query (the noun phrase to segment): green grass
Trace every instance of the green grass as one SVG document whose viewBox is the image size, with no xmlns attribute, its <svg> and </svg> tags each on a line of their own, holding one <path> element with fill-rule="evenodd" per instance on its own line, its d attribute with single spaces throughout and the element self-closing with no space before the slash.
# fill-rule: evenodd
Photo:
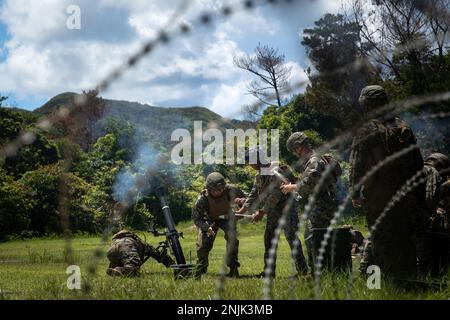
<svg viewBox="0 0 450 320">
<path fill-rule="evenodd" d="M 66 243 L 63 239 L 35 239 L 27 241 L 16 241 L 0 244 L 0 299 L 173 299 L 212 299 L 216 297 L 218 280 L 225 250 L 225 243 L 221 230 L 210 256 L 210 267 L 207 274 L 199 281 L 192 279 L 174 281 L 172 271 L 150 259 L 142 268 L 142 276 L 134 279 L 111 278 L 106 275 L 107 260 L 103 254 L 100 258 L 95 277 L 89 274 L 88 269 L 93 259 L 95 250 L 101 242 L 98 237 L 81 237 L 72 239 L 73 257 L 75 264 L 81 267 L 83 285 L 89 284 L 90 290 L 68 290 L 66 284 L 68 276 L 65 272 L 68 265 L 66 261 L 67 256 Z M 261 299 L 263 294 L 264 281 L 251 276 L 263 271 L 263 223 L 256 225 L 240 223 L 239 228 L 241 273 L 242 279 L 226 279 L 223 292 L 223 299 Z M 356 277 L 349 295 L 347 290 L 348 280 L 345 274 L 325 274 L 322 279 L 321 295 L 323 299 L 345 299 L 349 297 L 355 299 L 450 299 L 450 292 L 448 288 L 407 292 L 395 288 L 386 283 L 382 283 L 382 290 L 368 290 L 364 279 Z M 292 269 L 287 242 L 282 235 L 278 253 L 277 276 L 273 285 L 273 299 L 314 299 L 312 283 L 303 279 L 291 278 Z M 185 238 L 181 240 L 187 259 L 190 251 L 194 261 L 196 231 L 188 222 L 178 225 L 178 230 L 184 233 Z M 146 233 L 146 239 L 154 245 L 160 240 Z M 361 220 L 350 221 L 359 229 L 363 228 Z M 104 253 L 109 244 L 101 245 Z"/>
</svg>

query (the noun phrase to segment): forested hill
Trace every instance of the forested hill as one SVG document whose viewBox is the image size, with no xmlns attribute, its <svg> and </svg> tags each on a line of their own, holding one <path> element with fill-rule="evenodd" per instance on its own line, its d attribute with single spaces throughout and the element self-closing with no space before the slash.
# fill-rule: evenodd
<svg viewBox="0 0 450 320">
<path fill-rule="evenodd" d="M 213 127 L 222 130 L 256 126 L 249 122 L 226 119 L 208 109 L 199 107 L 183 108 L 162 108 L 124 101 L 107 100 L 97 96 L 96 91 L 83 94 L 65 93 L 55 96 L 40 108 L 32 112 L 20 109 L 2 108 L 0 102 L 0 147 L 16 140 L 25 131 L 33 131 L 40 117 L 46 116 L 57 120 L 49 130 L 37 131 L 32 143 L 24 146 L 13 155 L 0 159 L 0 241 L 16 237 L 31 237 L 64 232 L 61 222 L 60 197 L 62 190 L 67 191 L 68 206 L 70 213 L 70 231 L 95 233 L 103 230 L 111 217 L 118 202 L 126 200 L 127 192 L 138 192 L 135 201 L 114 228 L 126 227 L 144 229 L 148 227 L 149 219 L 161 219 L 159 200 L 146 190 L 146 185 L 135 183 L 135 178 L 157 166 L 157 158 L 166 154 L 177 141 L 171 141 L 171 132 L 178 128 L 193 129 L 194 121 L 203 121 L 203 128 Z M 193 203 L 204 187 L 204 176 L 213 171 L 220 170 L 229 178 L 243 186 L 252 183 L 251 174 L 248 168 L 226 168 L 222 166 L 191 165 L 177 166 L 169 164 L 157 172 L 163 175 L 175 221 L 189 220 Z M 62 107 L 69 110 L 66 117 L 53 117 Z M 61 180 L 67 188 L 61 190 Z"/>
<path fill-rule="evenodd" d="M 78 127 L 83 124 L 91 131 L 81 134 L 92 136 L 88 139 L 90 143 L 95 142 L 97 138 L 103 135 L 105 126 L 113 119 L 132 124 L 137 132 L 147 140 L 160 144 L 165 144 L 170 142 L 170 136 L 173 130 L 180 128 L 192 130 L 194 121 L 202 121 L 205 128 L 213 126 L 222 129 L 233 129 L 240 128 L 244 129 L 256 127 L 256 124 L 251 122 L 225 118 L 204 107 L 167 108 L 151 106 L 135 102 L 112 100 L 98 98 L 94 101 L 90 101 L 81 107 L 74 107 L 72 103 L 80 95 L 75 93 L 67 92 L 55 96 L 42 106 L 34 111 L 35 115 L 45 116 L 57 111 L 60 107 L 65 106 L 72 110 L 70 117 L 71 123 Z M 83 141 L 76 141 L 82 145 Z"/>
</svg>

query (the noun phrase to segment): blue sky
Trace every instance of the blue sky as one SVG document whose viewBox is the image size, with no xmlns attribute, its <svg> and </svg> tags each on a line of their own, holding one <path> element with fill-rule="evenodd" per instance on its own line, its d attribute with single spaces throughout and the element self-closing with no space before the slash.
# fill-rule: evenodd
<svg viewBox="0 0 450 320">
<path fill-rule="evenodd" d="M 31 110 L 40 106 L 51 97 L 61 92 L 70 91 L 80 92 L 93 87 L 132 53 L 138 49 L 143 41 L 154 38 L 158 29 L 165 25 L 180 1 L 130 0 L 39 0 L 0 0 L 0 93 L 10 96 L 9 103 L 13 105 Z M 204 106 L 224 116 L 240 118 L 241 106 L 256 101 L 246 91 L 246 86 L 252 79 L 251 75 L 233 66 L 233 57 L 253 52 L 258 43 L 270 45 L 285 54 L 287 64 L 293 69 L 291 81 L 295 82 L 307 79 L 304 71 L 309 65 L 304 50 L 300 44 L 299 33 L 327 12 L 336 12 L 342 0 L 296 0 L 294 4 L 275 6 L 264 4 L 249 12 L 242 11 L 227 19 L 220 18 L 210 27 L 194 27 L 194 31 L 190 36 L 173 40 L 168 46 L 159 48 L 150 56 L 145 58 L 136 68 L 127 71 L 123 78 L 101 95 L 106 98 L 134 101 L 165 107 Z M 177 22 L 189 23 L 202 12 L 218 12 L 225 3 L 238 4 L 243 1 L 192 0 Z M 67 7 L 73 4 L 81 8 L 81 30 L 70 30 L 66 27 Z"/>
<path fill-rule="evenodd" d="M 5 24 L 0 23 L 0 40 L 3 44 L 7 38 L 7 28 Z M 3 61 L 6 55 L 6 52 L 2 51 L 0 51 L 0 61 Z"/>
</svg>

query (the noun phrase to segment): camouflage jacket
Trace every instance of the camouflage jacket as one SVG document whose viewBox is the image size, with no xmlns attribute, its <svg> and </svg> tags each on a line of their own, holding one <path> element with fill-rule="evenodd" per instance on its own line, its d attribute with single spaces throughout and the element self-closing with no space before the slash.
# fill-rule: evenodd
<svg viewBox="0 0 450 320">
<path fill-rule="evenodd" d="M 438 193 L 438 189 L 444 181 L 438 171 L 434 167 L 429 165 L 424 166 L 426 182 L 425 188 L 426 192 L 425 196 L 426 200 L 426 206 L 429 212 L 433 212 L 435 211 L 439 201 Z"/>
<path fill-rule="evenodd" d="M 384 122 L 374 119 L 367 122 L 358 130 L 353 140 L 352 151 L 350 157 L 350 188 L 355 197 L 360 197 L 361 189 L 356 187 L 364 176 L 376 165 L 391 155 L 413 144 L 416 144 L 416 140 L 412 131 L 402 120 L 395 118 Z M 365 195 L 370 197 L 378 191 L 384 188 L 384 193 L 389 194 L 386 188 L 392 187 L 393 190 L 398 190 L 397 184 L 403 184 L 406 179 L 410 177 L 423 168 L 423 159 L 419 149 L 412 149 L 408 154 L 401 156 L 385 165 L 364 182 L 364 191 Z M 393 182 L 389 185 L 386 181 Z"/>
<path fill-rule="evenodd" d="M 142 261 L 144 259 L 148 253 L 148 245 L 143 242 L 137 235 L 131 232 L 126 230 L 122 230 L 115 234 L 112 238 L 112 245 L 118 244 L 119 243 L 125 241 L 132 243 L 133 245 L 136 249 Z"/>
<path fill-rule="evenodd" d="M 309 197 L 313 192 L 320 179 L 327 168 L 327 162 L 317 153 L 313 152 L 308 159 L 303 162 L 301 166 L 302 172 L 301 178 L 297 183 L 297 190 L 305 203 Z M 319 211 L 321 215 L 323 211 L 326 211 L 332 213 L 336 207 L 336 181 L 334 177 L 332 177 L 332 172 L 330 172 L 330 178 L 325 180 L 316 197 L 311 214 Z"/>
<path fill-rule="evenodd" d="M 447 216 L 450 216 L 450 180 L 449 178 L 446 182 L 442 183 L 437 191 L 438 204 L 438 208 L 446 212 Z"/>
<path fill-rule="evenodd" d="M 199 196 L 194 205 L 192 211 L 192 219 L 195 225 L 204 232 L 206 232 L 210 226 L 214 219 L 212 219 L 209 204 L 210 198 L 208 201 L 208 191 L 204 190 Z M 245 195 L 238 187 L 231 185 L 226 184 L 224 192 L 228 198 L 231 207 L 232 206 L 235 198 L 244 198 Z"/>
<path fill-rule="evenodd" d="M 447 182 L 442 183 L 439 187 L 436 192 L 436 205 L 433 209 L 429 218 L 427 228 L 429 232 L 448 233 L 450 232 L 450 180 L 445 181 Z"/>
<path fill-rule="evenodd" d="M 268 214 L 280 214 L 290 196 L 291 195 L 285 195 L 281 192 L 280 187 L 282 183 L 275 175 L 265 175 L 257 174 L 255 177 L 252 189 L 243 206 L 252 211 L 260 210 L 265 212 Z M 287 165 L 279 165 L 280 173 L 290 181 L 295 183 L 295 177 Z"/>
</svg>

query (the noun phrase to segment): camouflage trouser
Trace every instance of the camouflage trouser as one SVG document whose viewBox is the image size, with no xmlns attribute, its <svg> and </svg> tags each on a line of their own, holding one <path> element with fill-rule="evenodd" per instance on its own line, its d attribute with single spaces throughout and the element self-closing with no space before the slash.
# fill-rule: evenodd
<svg viewBox="0 0 450 320">
<path fill-rule="evenodd" d="M 217 235 L 218 228 L 222 229 L 225 233 L 224 237 L 226 241 L 226 245 L 227 249 L 226 254 L 226 263 L 228 267 L 232 268 L 239 267 L 238 257 L 239 241 L 237 238 L 236 228 L 236 224 L 230 226 L 228 220 L 220 220 L 216 222 L 215 226 L 216 236 L 208 236 L 207 232 L 198 231 L 197 246 L 197 265 L 196 269 L 198 274 L 206 273 L 209 265 L 209 254 L 213 247 L 215 239 Z"/>
<path fill-rule="evenodd" d="M 431 242 L 427 234 L 427 226 L 429 214 L 425 209 L 423 210 L 417 210 L 414 221 L 414 239 L 417 258 L 417 271 L 420 276 L 426 276 L 432 272 L 432 253 Z"/>
<path fill-rule="evenodd" d="M 416 253 L 416 247 L 418 243 L 414 237 L 414 232 L 413 228 L 415 212 L 415 209 L 406 202 L 398 205 L 391 209 L 373 233 L 371 241 L 366 244 L 364 251 L 360 269 L 362 273 L 366 272 L 368 266 L 373 265 L 379 266 L 383 276 L 393 279 L 410 278 L 415 278 L 417 266 Z M 376 219 L 381 211 L 376 210 L 376 205 L 365 207 L 365 212 L 369 227 L 373 225 Z"/>
<path fill-rule="evenodd" d="M 301 242 L 297 235 L 299 221 L 295 205 L 288 214 L 286 223 L 284 227 L 284 233 L 291 250 L 292 258 L 294 260 L 297 272 L 302 273 L 307 272 L 307 266 L 305 257 L 303 253 Z M 275 232 L 282 214 L 269 213 L 267 216 L 267 220 L 264 237 L 265 252 L 264 253 L 264 270 L 266 270 L 270 250 L 272 246 L 272 240 L 275 236 Z M 277 256 L 275 251 L 273 263 L 272 275 L 275 274 Z"/>
<path fill-rule="evenodd" d="M 329 227 L 331 218 L 318 218 L 321 217 L 327 217 L 326 213 L 314 213 L 306 222 L 305 226 L 304 237 L 307 250 L 308 258 L 308 264 L 311 271 L 313 271 L 316 260 L 314 247 L 313 230 L 316 229 L 327 228 Z M 332 212 L 332 210 L 329 211 Z"/>
<path fill-rule="evenodd" d="M 372 241 L 368 240 L 366 240 L 362 254 L 361 262 L 360 263 L 359 270 L 362 275 L 366 275 L 368 267 L 374 264 L 373 250 L 373 246 Z"/>
<path fill-rule="evenodd" d="M 107 257 L 110 262 L 109 268 L 114 269 L 120 273 L 125 276 L 135 276 L 139 275 L 139 270 L 142 264 L 142 261 L 135 244 L 134 240 L 127 238 L 123 238 L 114 240 L 112 244 L 107 253 Z"/>
</svg>

